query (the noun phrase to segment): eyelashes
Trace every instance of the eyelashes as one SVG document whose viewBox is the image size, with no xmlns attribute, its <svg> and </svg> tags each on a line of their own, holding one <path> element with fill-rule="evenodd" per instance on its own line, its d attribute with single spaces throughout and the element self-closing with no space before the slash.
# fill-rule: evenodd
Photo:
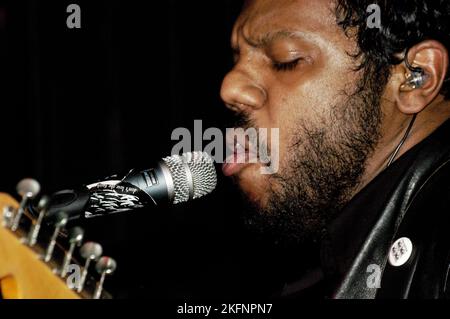
<svg viewBox="0 0 450 319">
<path fill-rule="evenodd" d="M 287 62 L 273 62 L 272 65 L 274 70 L 278 72 L 285 72 L 294 70 L 298 65 L 302 58 L 298 58 L 294 60 Z"/>
<path fill-rule="evenodd" d="M 303 57 L 299 57 L 294 60 L 286 62 L 280 62 L 273 60 L 272 59 L 271 66 L 276 72 L 286 72 L 295 70 L 299 63 L 305 59 Z M 239 54 L 238 52 L 234 52 L 233 57 L 233 64 L 236 65 L 239 61 Z"/>
</svg>

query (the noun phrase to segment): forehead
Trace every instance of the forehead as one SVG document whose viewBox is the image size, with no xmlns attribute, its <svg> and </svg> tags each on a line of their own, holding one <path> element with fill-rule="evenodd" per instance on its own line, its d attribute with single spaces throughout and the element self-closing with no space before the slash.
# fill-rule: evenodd
<svg viewBox="0 0 450 319">
<path fill-rule="evenodd" d="M 248 39 L 258 40 L 265 35 L 281 30 L 300 31 L 307 35 L 323 37 L 331 41 L 347 41 L 341 28 L 336 24 L 335 7 L 335 2 L 331 0 L 246 0 L 242 13 L 235 24 L 232 41 L 236 42 L 238 37 L 242 36 Z"/>
</svg>

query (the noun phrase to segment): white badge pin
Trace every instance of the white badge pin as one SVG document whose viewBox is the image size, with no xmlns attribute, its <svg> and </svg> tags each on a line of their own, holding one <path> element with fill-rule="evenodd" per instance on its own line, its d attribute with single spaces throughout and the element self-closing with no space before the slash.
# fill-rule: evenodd
<svg viewBox="0 0 450 319">
<path fill-rule="evenodd" d="M 389 262 L 392 266 L 397 267 L 399 267 L 405 264 L 410 258 L 412 254 L 413 249 L 413 245 L 410 239 L 405 237 L 401 238 L 399 238 L 391 247 L 389 254 Z"/>
</svg>

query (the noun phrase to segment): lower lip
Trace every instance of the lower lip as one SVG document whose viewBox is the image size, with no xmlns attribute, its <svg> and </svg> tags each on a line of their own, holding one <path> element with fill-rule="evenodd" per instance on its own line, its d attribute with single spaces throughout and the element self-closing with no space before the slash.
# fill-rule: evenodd
<svg viewBox="0 0 450 319">
<path fill-rule="evenodd" d="M 222 167 L 222 171 L 224 175 L 228 177 L 231 176 L 238 174 L 244 167 L 248 165 L 249 164 L 231 163 L 224 163 Z"/>
<path fill-rule="evenodd" d="M 246 163 L 245 159 L 249 157 L 247 152 L 243 152 L 241 153 L 235 153 L 233 157 L 233 159 L 227 160 L 225 162 L 222 167 L 223 174 L 228 177 L 231 176 L 236 175 L 240 172 L 247 166 L 250 164 Z"/>
</svg>

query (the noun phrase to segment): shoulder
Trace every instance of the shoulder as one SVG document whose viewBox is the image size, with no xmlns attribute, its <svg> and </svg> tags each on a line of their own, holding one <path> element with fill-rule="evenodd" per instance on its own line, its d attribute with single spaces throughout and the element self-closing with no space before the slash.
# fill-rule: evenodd
<svg viewBox="0 0 450 319">
<path fill-rule="evenodd" d="M 419 184 L 412 198 L 398 227 L 396 238 L 405 237 L 412 239 L 414 247 L 414 255 L 411 266 L 411 285 L 407 297 L 416 298 L 435 298 L 450 297 L 450 182 L 450 158 L 444 160 L 427 174 L 426 178 Z"/>
</svg>

